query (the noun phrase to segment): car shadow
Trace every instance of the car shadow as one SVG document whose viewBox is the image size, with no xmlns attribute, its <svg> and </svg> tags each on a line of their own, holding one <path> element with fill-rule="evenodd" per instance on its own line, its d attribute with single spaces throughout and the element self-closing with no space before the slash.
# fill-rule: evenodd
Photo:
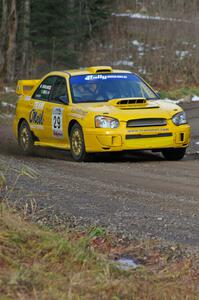
<svg viewBox="0 0 199 300">
<path fill-rule="evenodd" d="M 92 155 L 92 157 L 89 161 L 89 163 L 114 163 L 118 162 L 122 163 L 131 162 L 137 162 L 141 163 L 142 162 L 165 161 L 160 152 L 154 153 L 150 151 L 129 151 L 119 152 L 99 153 Z M 68 161 L 74 162 L 72 158 L 69 151 L 61 150 L 52 148 L 36 147 L 34 153 L 30 156 L 25 158 L 39 158 L 54 159 Z M 18 157 L 24 157 L 21 152 L 19 147 L 16 141 L 12 138 L 8 139 L 0 142 L 0 153 L 6 155 Z M 183 160 L 192 160 L 199 159 L 199 153 L 186 154 Z"/>
</svg>

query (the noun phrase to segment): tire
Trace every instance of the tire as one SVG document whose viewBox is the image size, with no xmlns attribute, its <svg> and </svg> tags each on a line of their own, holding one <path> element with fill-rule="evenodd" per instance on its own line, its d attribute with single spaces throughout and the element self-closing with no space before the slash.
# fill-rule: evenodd
<svg viewBox="0 0 199 300">
<path fill-rule="evenodd" d="M 186 148 L 180 148 L 176 149 L 174 148 L 172 149 L 166 149 L 162 151 L 162 153 L 165 159 L 167 160 L 174 161 L 181 160 L 184 156 L 186 152 Z"/>
<path fill-rule="evenodd" d="M 34 141 L 33 136 L 30 130 L 28 123 L 25 121 L 23 121 L 20 126 L 19 129 L 18 139 L 18 143 L 24 155 L 29 155 L 33 153 Z"/>
<path fill-rule="evenodd" d="M 87 152 L 86 154 L 84 138 L 82 129 L 80 125 L 76 123 L 73 126 L 70 133 L 70 149 L 72 157 L 76 162 L 88 161 L 90 160 L 90 156 Z"/>
</svg>

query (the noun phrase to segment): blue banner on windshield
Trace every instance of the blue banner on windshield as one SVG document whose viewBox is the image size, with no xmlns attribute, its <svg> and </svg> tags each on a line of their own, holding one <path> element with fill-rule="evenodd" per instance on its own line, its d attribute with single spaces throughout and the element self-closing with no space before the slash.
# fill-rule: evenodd
<svg viewBox="0 0 199 300">
<path fill-rule="evenodd" d="M 140 81 L 139 77 L 133 74 L 127 74 L 123 73 L 121 74 L 117 73 L 115 74 L 99 74 L 83 75 L 75 76 L 71 77 L 71 83 L 76 84 L 81 83 L 79 84 L 103 81 L 116 80 L 129 80 Z"/>
</svg>

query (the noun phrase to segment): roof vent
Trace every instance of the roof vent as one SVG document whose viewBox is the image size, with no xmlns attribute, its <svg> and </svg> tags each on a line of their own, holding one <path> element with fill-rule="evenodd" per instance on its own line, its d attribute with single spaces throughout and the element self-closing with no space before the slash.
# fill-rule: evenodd
<svg viewBox="0 0 199 300">
<path fill-rule="evenodd" d="M 112 67 L 108 66 L 92 66 L 91 68 L 90 66 L 87 70 L 91 73 L 97 74 L 98 73 L 112 73 Z"/>
</svg>

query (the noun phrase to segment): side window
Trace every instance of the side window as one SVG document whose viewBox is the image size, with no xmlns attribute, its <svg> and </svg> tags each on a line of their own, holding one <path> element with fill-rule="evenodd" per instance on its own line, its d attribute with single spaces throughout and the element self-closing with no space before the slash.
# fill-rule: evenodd
<svg viewBox="0 0 199 300">
<path fill-rule="evenodd" d="M 52 91 L 50 95 L 50 100 L 51 102 L 60 103 L 68 103 L 68 99 L 67 92 L 66 82 L 65 78 L 61 77 L 57 77 L 55 83 L 54 83 Z"/>
<path fill-rule="evenodd" d="M 43 81 L 35 92 L 33 96 L 33 99 L 40 100 L 48 101 L 49 99 L 50 94 L 53 86 L 57 78 L 56 76 L 50 76 Z"/>
</svg>

